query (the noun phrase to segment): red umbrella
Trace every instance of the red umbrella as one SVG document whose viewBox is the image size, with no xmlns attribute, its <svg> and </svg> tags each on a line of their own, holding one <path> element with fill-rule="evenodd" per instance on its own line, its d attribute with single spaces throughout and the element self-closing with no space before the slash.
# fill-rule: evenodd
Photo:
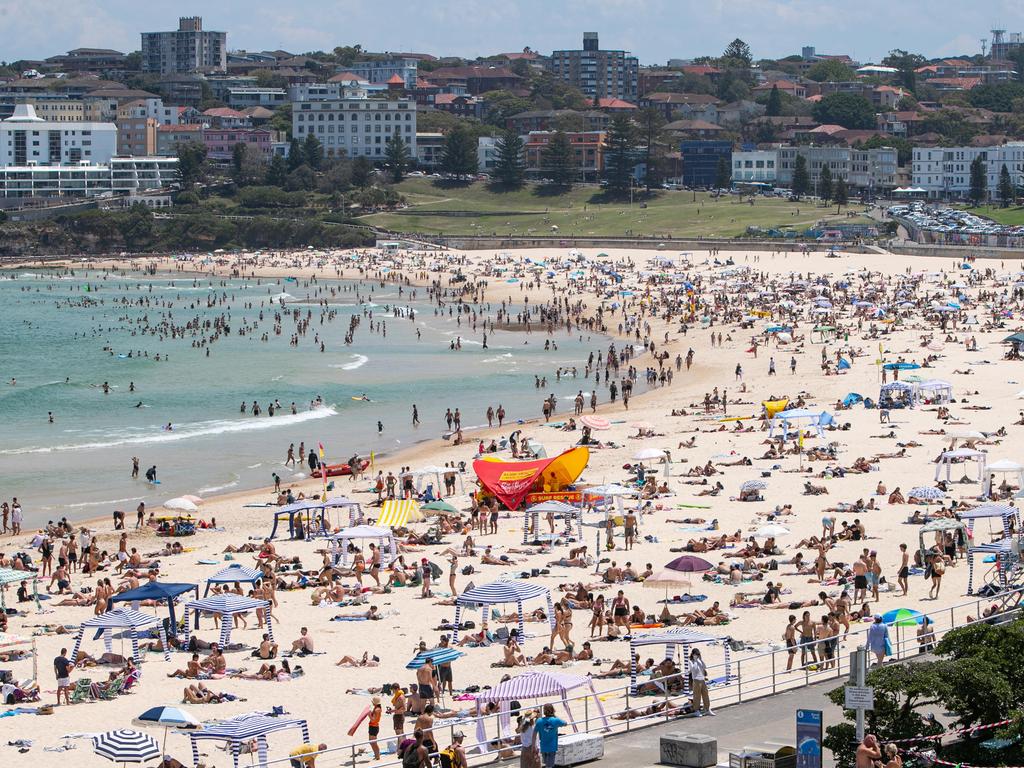
<svg viewBox="0 0 1024 768">
<path fill-rule="evenodd" d="M 665 568 L 680 572 L 701 572 L 713 569 L 713 565 L 704 559 L 690 555 L 683 555 L 666 564 Z"/>
</svg>

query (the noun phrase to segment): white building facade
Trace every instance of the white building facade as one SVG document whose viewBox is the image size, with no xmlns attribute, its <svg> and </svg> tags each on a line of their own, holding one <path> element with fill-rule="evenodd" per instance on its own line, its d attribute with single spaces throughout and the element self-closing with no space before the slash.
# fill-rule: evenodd
<svg viewBox="0 0 1024 768">
<path fill-rule="evenodd" d="M 827 167 L 833 180 L 843 179 L 850 188 L 884 190 L 895 186 L 897 170 L 898 153 L 896 149 L 887 147 L 863 150 L 834 146 L 785 146 L 777 148 L 777 183 L 784 187 L 791 187 L 797 156 L 805 158 L 812 193 L 816 193 L 816 188 L 822 169 Z"/>
<path fill-rule="evenodd" d="M 416 102 L 411 99 L 390 100 L 363 98 L 343 98 L 345 99 L 296 102 L 292 105 L 293 136 L 301 142 L 311 133 L 320 141 L 326 156 L 366 157 L 383 161 L 386 151 L 386 142 L 397 132 L 408 145 L 412 157 L 416 157 Z"/>
<path fill-rule="evenodd" d="M 103 164 L 82 163 L 67 165 L 52 165 L 6 166 L 0 167 L 0 197 L 7 198 L 41 197 L 45 198 L 66 197 L 75 198 L 105 195 L 135 195 L 141 192 L 175 186 L 179 180 L 177 158 L 113 158 Z"/>
<path fill-rule="evenodd" d="M 985 164 L 988 196 L 993 197 L 998 196 L 998 185 L 1002 167 L 1006 166 L 1015 187 L 1024 186 L 1024 142 L 1013 142 L 997 147 L 950 147 L 914 148 L 912 155 L 912 186 L 926 190 L 928 198 L 966 198 L 970 191 L 970 168 L 975 159 L 980 157 Z"/>
<path fill-rule="evenodd" d="M 96 163 L 106 163 L 117 154 L 117 127 L 112 123 L 77 122 L 71 121 L 48 121 L 38 117 L 32 105 L 18 104 L 12 116 L 0 122 L 0 166 L 57 165 L 83 162 Z"/>
<path fill-rule="evenodd" d="M 733 151 L 732 156 L 732 182 L 757 182 L 774 184 L 776 180 L 776 167 L 778 156 L 777 150 L 754 150 L 750 151 Z"/>
</svg>

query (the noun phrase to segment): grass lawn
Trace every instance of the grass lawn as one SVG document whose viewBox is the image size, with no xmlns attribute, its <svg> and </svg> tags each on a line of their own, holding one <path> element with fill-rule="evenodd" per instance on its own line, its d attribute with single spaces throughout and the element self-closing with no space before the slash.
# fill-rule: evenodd
<svg viewBox="0 0 1024 768">
<path fill-rule="evenodd" d="M 862 221 L 861 217 L 847 218 L 847 208 L 837 217 L 835 206 L 818 207 L 811 201 L 791 202 L 784 199 L 758 197 L 753 206 L 733 195 L 716 199 L 705 193 L 686 192 L 661 190 L 648 200 L 638 191 L 631 206 L 628 200 L 608 201 L 598 187 L 576 187 L 562 194 L 547 194 L 543 188 L 530 185 L 514 191 L 495 191 L 486 183 L 458 184 L 422 178 L 411 178 L 397 185 L 396 190 L 406 197 L 410 209 L 421 214 L 382 213 L 361 217 L 360 221 L 390 230 L 428 234 L 531 235 L 548 235 L 555 231 L 562 236 L 646 235 L 668 237 L 731 237 L 744 234 L 748 227 L 805 229 L 821 220 L 849 222 Z M 475 215 L 452 215 L 458 211 L 470 211 Z M 854 204 L 848 210 L 860 212 L 862 207 Z"/>
<path fill-rule="evenodd" d="M 1010 226 L 1015 226 L 1024 225 L 1024 207 L 1016 206 L 1012 206 L 1005 208 L 998 206 L 981 206 L 975 207 L 965 208 L 970 212 L 976 215 L 991 219 L 1000 224 Z"/>
</svg>

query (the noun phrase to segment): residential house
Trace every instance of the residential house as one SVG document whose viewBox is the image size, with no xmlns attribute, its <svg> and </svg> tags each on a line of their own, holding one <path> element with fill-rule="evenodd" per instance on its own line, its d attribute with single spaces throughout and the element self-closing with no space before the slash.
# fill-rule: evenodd
<svg viewBox="0 0 1024 768">
<path fill-rule="evenodd" d="M 229 87 L 227 91 L 227 102 L 230 107 L 237 110 L 242 110 L 250 107 L 259 106 L 274 109 L 285 104 L 289 103 L 288 91 L 282 88 Z"/>
<path fill-rule="evenodd" d="M 247 128 L 207 128 L 202 131 L 202 140 L 207 150 L 207 157 L 212 160 L 232 160 L 235 146 L 239 144 L 245 145 L 256 156 L 266 160 L 272 153 L 273 132 L 267 129 Z"/>
<path fill-rule="evenodd" d="M 207 109 L 202 113 L 204 122 L 217 129 L 234 129 L 251 127 L 249 118 L 240 111 L 225 107 Z"/>
<path fill-rule="evenodd" d="M 37 115 L 32 104 L 18 104 L 12 115 L 0 122 L 0 166 L 14 166 L 23 167 L 33 164 L 44 166 L 71 164 L 82 162 L 95 163 L 107 163 L 117 153 L 117 127 L 112 123 L 56 121 L 47 121 Z"/>
<path fill-rule="evenodd" d="M 161 125 L 156 128 L 156 156 L 177 156 L 180 145 L 190 143 L 203 143 L 203 133 L 204 127 L 200 124 L 179 124 L 175 125 Z"/>
<path fill-rule="evenodd" d="M 295 102 L 292 106 L 292 136 L 301 141 L 312 134 L 319 140 L 327 156 L 368 157 L 381 160 L 385 154 L 387 141 L 395 134 L 399 134 L 409 147 L 412 156 L 416 156 L 416 131 L 417 105 L 413 99 L 343 98 L 342 99 Z"/>
<path fill-rule="evenodd" d="M 567 132 L 573 152 L 573 157 L 576 168 L 582 179 L 596 180 L 604 170 L 604 156 L 606 145 L 607 133 L 603 131 Z M 526 136 L 525 147 L 526 169 L 534 174 L 543 177 L 546 170 L 543 158 L 544 150 L 555 132 L 549 131 L 533 131 Z"/>
<path fill-rule="evenodd" d="M 391 57 L 356 61 L 345 69 L 349 72 L 363 78 L 372 83 L 387 83 L 395 76 L 399 77 L 404 84 L 406 88 L 413 88 L 418 78 L 418 66 L 419 62 L 418 58 L 402 57 Z"/>
<path fill-rule="evenodd" d="M 551 131 L 556 129 L 560 122 L 575 122 L 577 115 L 582 121 L 584 131 L 588 132 L 605 130 L 610 125 L 611 119 L 607 113 L 594 110 L 580 112 L 573 110 L 534 110 L 513 115 L 506 119 L 506 128 L 514 131 L 520 135 L 525 135 L 534 131 Z"/>
<path fill-rule="evenodd" d="M 719 99 L 709 94 L 656 92 L 645 95 L 638 103 L 643 108 L 653 108 L 659 110 L 665 120 L 672 120 L 678 117 L 686 119 L 700 118 L 712 122 L 717 122 L 717 105 L 721 103 Z"/>
<path fill-rule="evenodd" d="M 466 95 L 458 96 L 451 94 L 438 93 L 433 100 L 433 107 L 438 110 L 448 112 L 460 117 L 481 118 L 485 107 L 485 100 L 479 97 Z"/>
<path fill-rule="evenodd" d="M 445 137 L 443 133 L 437 132 L 422 132 L 416 134 L 416 151 L 414 156 L 418 167 L 428 170 L 439 168 L 445 143 Z"/>
<path fill-rule="evenodd" d="M 476 95 L 495 90 L 513 90 L 519 87 L 523 80 L 519 75 L 504 67 L 482 66 L 467 66 L 443 67 L 430 72 L 427 78 L 431 82 L 443 85 L 452 82 L 463 82 L 469 94 Z"/>
<path fill-rule="evenodd" d="M 732 162 L 732 182 L 758 182 L 774 185 L 776 178 L 776 167 L 778 152 L 774 150 L 759 150 L 733 151 L 731 156 Z"/>
<path fill-rule="evenodd" d="M 718 125 L 700 120 L 676 120 L 664 126 L 664 130 L 678 138 L 697 139 L 714 139 L 724 133 L 725 129 Z"/>
<path fill-rule="evenodd" d="M 1005 164 L 1015 187 L 1024 186 L 1024 142 L 1012 142 L 999 147 L 914 147 L 912 154 L 912 185 L 925 189 L 929 198 L 954 199 L 965 199 L 970 193 L 971 165 L 977 157 L 984 163 L 989 196 L 996 194 L 1002 169 Z"/>
</svg>

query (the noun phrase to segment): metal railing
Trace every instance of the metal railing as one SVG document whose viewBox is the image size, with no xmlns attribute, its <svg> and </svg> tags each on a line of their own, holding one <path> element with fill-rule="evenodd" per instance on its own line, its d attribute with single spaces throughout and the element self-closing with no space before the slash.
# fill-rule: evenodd
<svg viewBox="0 0 1024 768">
<path fill-rule="evenodd" d="M 837 651 L 827 668 L 821 664 L 794 665 L 791 672 L 786 669 L 790 649 L 780 648 L 732 659 L 731 683 L 710 687 L 709 696 L 714 708 L 740 703 L 834 679 L 848 678 L 850 671 L 849 659 Z M 681 711 L 690 698 L 686 692 L 669 692 L 670 682 L 679 683 L 681 672 L 658 678 L 643 678 L 644 683 L 661 683 L 662 693 L 655 695 L 638 695 L 631 693 L 631 684 L 596 691 L 602 701 L 620 693 L 624 700 L 622 709 L 607 712 L 608 724 L 594 711 L 591 692 L 566 698 L 579 733 L 615 735 L 667 722 L 686 715 Z M 888 661 L 900 661 L 919 655 L 949 632 L 975 621 L 1002 623 L 1019 617 L 1023 610 L 1024 587 L 1018 587 L 984 599 L 980 597 L 926 614 L 932 625 L 932 637 L 922 644 L 913 628 L 895 624 Z M 478 764 L 518 750 L 520 741 L 517 733 L 500 734 L 499 713 L 457 719 L 451 722 L 435 719 L 432 732 L 439 749 L 438 733 L 446 730 L 450 744 L 456 731 L 467 731 L 467 737 L 463 744 L 470 762 Z M 356 768 L 368 753 L 372 757 L 371 742 L 367 740 L 318 752 L 317 765 Z M 840 647 L 851 649 L 861 645 L 867 631 L 867 624 L 840 637 Z M 492 721 L 497 736 L 481 742 L 472 739 L 469 730 L 475 731 L 480 719 L 486 726 Z M 707 665 L 707 679 L 726 676 L 726 664 Z M 401 760 L 382 754 L 382 760 L 373 762 L 374 768 L 401 766 Z M 985 606 L 1011 603 L 1013 607 L 981 618 Z M 262 765 L 277 765 L 289 761 L 288 757 L 271 759 Z M 767 670 L 745 676 L 744 669 L 753 670 L 758 663 Z M 383 748 L 396 737 L 382 737 L 376 741 Z M 536 708 L 524 703 L 523 710 Z"/>
</svg>

